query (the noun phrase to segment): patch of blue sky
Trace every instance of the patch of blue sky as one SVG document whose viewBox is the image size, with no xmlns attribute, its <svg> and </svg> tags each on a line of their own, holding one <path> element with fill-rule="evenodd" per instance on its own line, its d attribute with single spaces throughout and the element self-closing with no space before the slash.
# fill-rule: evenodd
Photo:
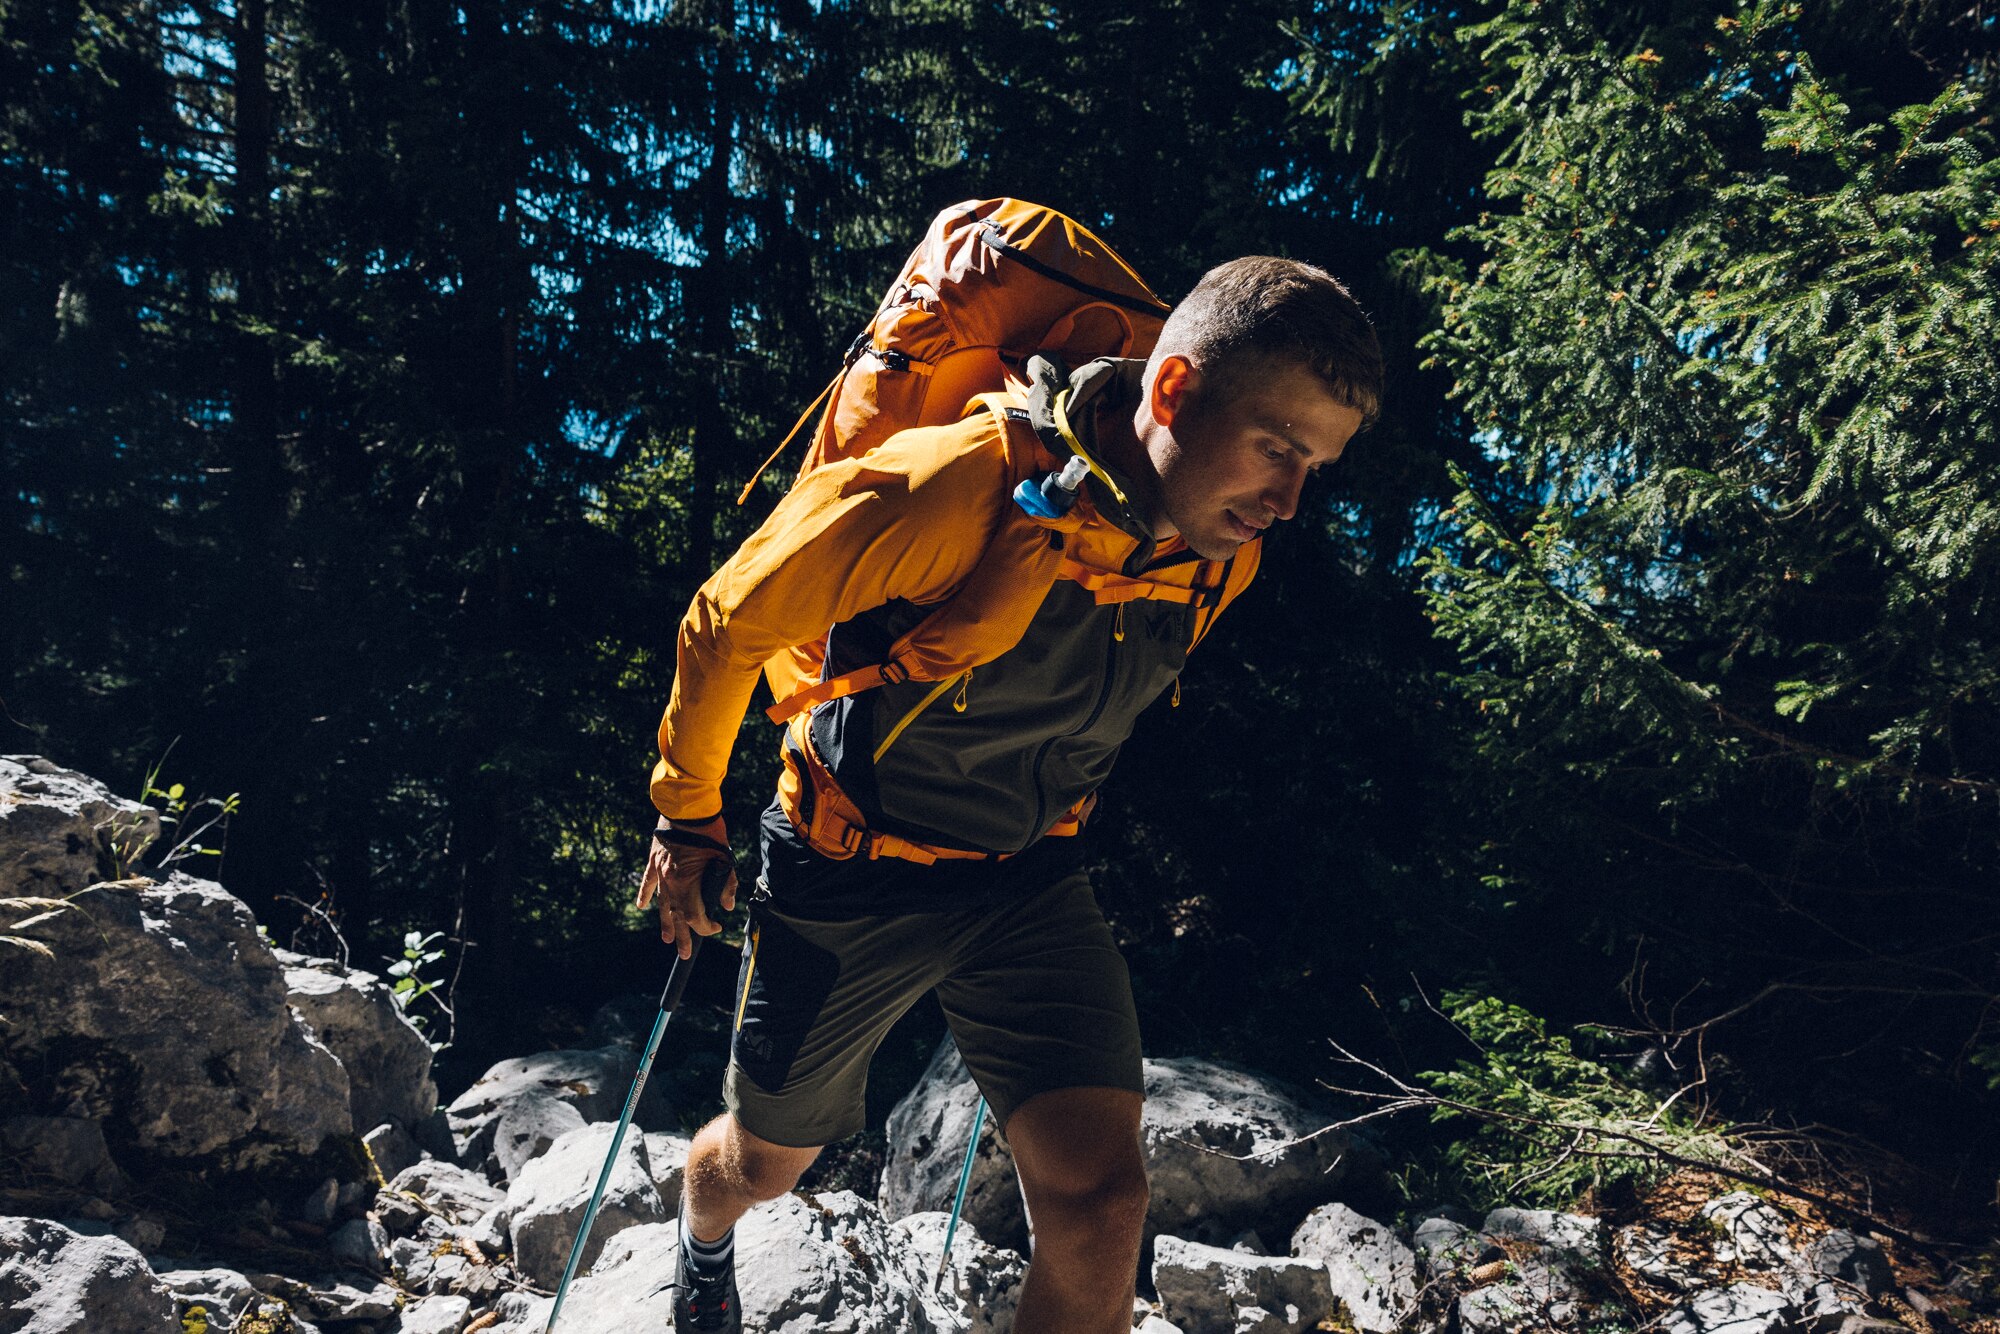
<svg viewBox="0 0 2000 1334">
<path fill-rule="evenodd" d="M 615 415 L 580 406 L 573 406 L 566 412 L 561 428 L 563 440 L 582 451 L 609 457 L 615 452 L 629 422 L 629 414 Z"/>
</svg>

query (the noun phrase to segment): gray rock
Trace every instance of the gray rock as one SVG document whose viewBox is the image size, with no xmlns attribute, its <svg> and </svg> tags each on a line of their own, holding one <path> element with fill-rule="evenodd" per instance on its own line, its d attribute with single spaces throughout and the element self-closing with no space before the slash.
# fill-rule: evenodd
<svg viewBox="0 0 2000 1334">
<path fill-rule="evenodd" d="M 390 1123 L 383 1123 L 363 1136 L 363 1142 L 384 1182 L 389 1181 L 421 1159 L 421 1153 L 413 1137 L 403 1127 Z"/>
<path fill-rule="evenodd" d="M 385 1273 L 388 1267 L 389 1236 L 381 1223 L 371 1219 L 353 1219 L 338 1227 L 328 1239 L 328 1249 L 337 1257 L 354 1262 L 375 1273 Z"/>
<path fill-rule="evenodd" d="M 335 1219 L 338 1204 L 340 1184 L 336 1178 L 328 1177 L 306 1196 L 298 1210 L 298 1218 L 321 1228 L 330 1227 Z"/>
<path fill-rule="evenodd" d="M 1218 1062 L 1180 1058 L 1145 1062 L 1146 1096 L 1142 1135 L 1151 1192 L 1147 1228 L 1197 1240 L 1226 1237 L 1246 1226 L 1281 1237 L 1291 1230 L 1309 1207 L 1324 1201 L 1352 1177 L 1360 1145 L 1343 1131 L 1316 1135 L 1332 1119 L 1286 1085 Z"/>
<path fill-rule="evenodd" d="M 1647 1221 L 1633 1224 L 1619 1230 L 1613 1240 L 1613 1246 L 1620 1259 L 1633 1271 L 1659 1286 L 1675 1292 L 1692 1292 L 1702 1287 L 1707 1280 L 1704 1274 L 1705 1264 L 1691 1259 L 1685 1242 L 1674 1232 L 1654 1222 Z"/>
<path fill-rule="evenodd" d="M 503 1172 L 493 1143 L 500 1121 L 518 1099 L 532 1096 L 553 1098 L 571 1104 L 587 1124 L 618 1119 L 636 1071 L 637 1061 L 633 1051 L 616 1045 L 585 1051 L 554 1051 L 498 1062 L 445 1109 L 458 1160 L 500 1178 Z M 650 1084 L 633 1117 L 641 1129 L 667 1129 L 665 1112 Z"/>
<path fill-rule="evenodd" d="M 50 1069 L 40 1111 L 116 1123 L 141 1153 L 234 1169 L 257 1167 L 318 1150 L 329 1138 L 352 1133 L 347 1073 L 288 1008 L 282 971 L 244 904 L 217 885 L 174 872 L 164 883 L 126 882 L 103 885 L 76 900 L 82 911 L 60 912 L 23 931 L 52 948 L 53 959 L 11 950 L 0 968 L 0 1012 L 9 1016 L 5 1055 L 15 1067 Z"/>
<path fill-rule="evenodd" d="M 477 1248 L 488 1257 L 496 1257 L 504 1253 L 511 1253 L 511 1240 L 508 1230 L 506 1209 L 503 1203 L 469 1226 L 459 1229 L 459 1240 Z M 670 1215 L 675 1212 L 675 1208 L 669 1208 Z"/>
<path fill-rule="evenodd" d="M 1793 1323 L 1793 1304 L 1781 1293 L 1746 1282 L 1699 1293 L 1663 1316 L 1659 1327 L 1663 1334 L 1787 1334 Z"/>
<path fill-rule="evenodd" d="M 7 1334 L 160 1334 L 173 1326 L 177 1315 L 174 1299 L 135 1249 L 118 1238 L 83 1236 L 52 1221 L 30 1218 L 0 1218 L 0 1309 L 13 1314 L 5 1318 Z"/>
<path fill-rule="evenodd" d="M 1700 1208 L 1699 1217 L 1720 1233 L 1714 1247 L 1717 1262 L 1725 1266 L 1734 1266 L 1744 1270 L 1774 1273 L 1806 1269 L 1806 1263 L 1789 1241 L 1786 1216 L 1768 1202 L 1747 1191 L 1735 1191 L 1710 1200 Z"/>
<path fill-rule="evenodd" d="M 493 1129 L 493 1152 L 505 1179 L 511 1182 L 526 1163 L 544 1153 L 561 1136 L 586 1124 L 584 1117 L 571 1102 L 561 1100 L 539 1089 L 532 1089 L 503 1104 Z"/>
<path fill-rule="evenodd" d="M 1262 1334 L 1312 1329 L 1334 1312 L 1334 1299 L 1326 1267 L 1313 1261 L 1287 1257 L 1257 1257 L 1164 1234 L 1155 1240 L 1152 1276 L 1166 1318 L 1187 1329 Z"/>
<path fill-rule="evenodd" d="M 65 1186 L 100 1194 L 120 1194 L 126 1185 L 124 1175 L 111 1159 L 99 1121 L 72 1117 L 14 1116 L 0 1122 L 0 1153 L 10 1160 L 10 1177 L 24 1184 Z"/>
<path fill-rule="evenodd" d="M 877 1197 L 884 1216 L 894 1219 L 918 1212 L 950 1209 L 980 1096 L 948 1035 L 935 1051 L 923 1076 L 893 1110 L 887 1124 L 887 1148 Z M 981 1124 L 979 1144 L 961 1215 L 982 1235 L 1017 1250 L 1026 1251 L 1026 1218 L 1011 1157 L 990 1115 Z"/>
<path fill-rule="evenodd" d="M 1293 1235 L 1290 1254 L 1322 1263 L 1328 1270 L 1333 1295 L 1345 1308 L 1355 1328 L 1365 1334 L 1389 1334 L 1415 1308 L 1418 1290 L 1415 1252 L 1398 1237 L 1392 1228 L 1364 1217 L 1341 1203 L 1330 1203 L 1313 1210 Z"/>
<path fill-rule="evenodd" d="M 256 1308 L 262 1300 L 262 1294 L 241 1274 L 221 1268 L 175 1270 L 162 1272 L 158 1276 L 177 1304 L 182 1315 L 196 1306 L 202 1307 L 211 1330 L 228 1331 L 234 1329 L 244 1316 Z"/>
<path fill-rule="evenodd" d="M 422 1122 L 437 1106 L 438 1091 L 431 1077 L 433 1054 L 429 1043 L 395 1004 L 390 988 L 372 973 L 342 967 L 338 962 L 279 951 L 291 1005 L 306 1019 L 322 1044 L 338 1056 L 349 1077 L 351 1120 L 356 1128 L 392 1122 L 409 1128 Z"/>
<path fill-rule="evenodd" d="M 1159 1314 L 1150 1312 L 1137 1318 L 1134 1327 L 1134 1334 L 1183 1334 L 1181 1327 L 1173 1324 Z"/>
<path fill-rule="evenodd" d="M 954 1299 L 971 1323 L 963 1328 L 964 1334 L 1004 1334 L 1012 1328 L 1027 1265 L 1019 1253 L 987 1244 L 961 1218 L 942 1277 L 942 1292 Z M 923 1212 L 895 1220 L 889 1227 L 896 1253 L 903 1259 L 904 1274 L 926 1292 L 942 1255 L 950 1216 L 944 1212 Z"/>
<path fill-rule="evenodd" d="M 410 1166 L 390 1181 L 389 1191 L 417 1196 L 428 1210 L 453 1223 L 470 1223 L 501 1203 L 505 1196 L 480 1174 L 450 1163 L 428 1158 Z M 378 1200 L 378 1214 L 383 1207 Z"/>
<path fill-rule="evenodd" d="M 1463 1294 L 1457 1305 L 1462 1334 L 1515 1334 L 1577 1327 L 1581 1314 L 1573 1281 L 1562 1267 L 1537 1258 L 1509 1265 L 1509 1273 L 1499 1281 Z"/>
<path fill-rule="evenodd" d="M 1837 1229 L 1824 1234 L 1809 1249 L 1808 1256 L 1814 1271 L 1830 1280 L 1850 1286 L 1866 1296 L 1879 1296 L 1894 1286 L 1894 1273 L 1879 1242 L 1843 1229 Z"/>
<path fill-rule="evenodd" d="M 160 1248 L 166 1238 L 166 1227 L 154 1219 L 142 1216 L 133 1216 L 122 1220 L 113 1229 L 113 1234 L 125 1241 L 143 1254 L 151 1255 Z"/>
<path fill-rule="evenodd" d="M 1414 1235 L 1414 1247 L 1429 1274 L 1436 1276 L 1472 1266 L 1488 1243 L 1471 1228 L 1448 1217 L 1438 1216 L 1423 1220 L 1417 1225 Z"/>
<path fill-rule="evenodd" d="M 925 1292 L 916 1276 L 924 1257 L 912 1256 L 872 1204 L 847 1191 L 809 1197 L 792 1194 L 753 1209 L 737 1224 L 736 1247 L 739 1288 L 746 1331 L 804 1334 L 936 1334 L 965 1329 L 971 1315 L 957 1307 L 955 1296 Z M 609 1239 L 591 1271 L 573 1284 L 563 1310 L 563 1327 L 581 1331 L 669 1328 L 673 1293 L 661 1285 L 672 1266 L 677 1228 L 673 1222 L 628 1227 Z M 510 1322 L 496 1328 L 496 1334 L 529 1334 L 546 1326 L 549 1299 L 506 1303 Z"/>
<path fill-rule="evenodd" d="M 691 1148 L 691 1139 L 666 1132 L 650 1132 L 645 1135 L 649 1170 L 664 1206 L 670 1215 L 678 1215 L 687 1159 Z"/>
<path fill-rule="evenodd" d="M 1780 1275 L 1783 1292 L 1795 1302 L 1804 1321 L 1814 1334 L 1841 1329 L 1864 1316 L 1868 1300 L 1892 1290 L 1895 1276 L 1879 1243 L 1846 1230 L 1833 1230 L 1816 1240 L 1808 1250 L 1805 1269 L 1788 1269 Z"/>
<path fill-rule="evenodd" d="M 498 1319 L 494 1325 L 489 1326 L 485 1334 L 539 1334 L 546 1329 L 552 1299 L 521 1291 L 516 1290 L 502 1293 L 491 1308 Z M 567 1328 L 567 1320 L 558 1328 Z M 570 1309 L 566 1303 L 565 1312 Z"/>
<path fill-rule="evenodd" d="M 154 808 L 114 796 L 104 784 L 37 756 L 0 756 L 0 896 L 64 897 L 101 881 L 133 872 L 139 857 L 160 835 L 160 815 Z"/>
<path fill-rule="evenodd" d="M 1186 1058 L 1145 1062 L 1146 1099 L 1141 1132 L 1151 1191 L 1147 1229 L 1218 1244 L 1248 1228 L 1279 1235 L 1288 1233 L 1311 1205 L 1323 1201 L 1343 1183 L 1354 1141 L 1342 1132 L 1306 1139 L 1328 1119 L 1284 1085 L 1220 1063 Z M 979 1095 L 948 1036 L 915 1088 L 892 1111 L 879 1200 L 889 1217 L 951 1206 Z M 1026 1247 L 1025 1218 L 1010 1156 L 989 1117 L 982 1133 L 963 1212 L 983 1235 L 1020 1250 Z"/>
<path fill-rule="evenodd" d="M 295 1310 L 303 1310 L 315 1318 L 330 1323 L 381 1319 L 394 1315 L 400 1306 L 401 1295 L 393 1286 L 380 1282 L 364 1287 L 340 1277 L 323 1276 L 307 1279 L 267 1273 L 250 1273 L 245 1276 L 257 1289 L 268 1297 L 279 1299 Z"/>
<path fill-rule="evenodd" d="M 385 1334 L 458 1334 L 471 1315 L 471 1301 L 464 1296 L 430 1296 L 421 1298 L 405 1307 L 397 1321 L 390 1326 Z"/>
<path fill-rule="evenodd" d="M 1489 1237 L 1526 1241 L 1548 1250 L 1588 1259 L 1600 1258 L 1604 1244 L 1604 1225 L 1594 1217 L 1534 1209 L 1500 1208 L 1490 1212 L 1480 1230 Z"/>
<path fill-rule="evenodd" d="M 517 1269 L 533 1283 L 551 1289 L 561 1280 L 574 1239 L 610 1150 L 615 1124 L 602 1123 L 580 1127 L 561 1137 L 544 1155 L 529 1162 L 509 1186 L 505 1209 Z M 666 1220 L 669 1216 L 651 1179 L 643 1134 L 626 1133 L 612 1174 L 605 1187 L 598 1213 L 580 1262 L 585 1268 L 593 1264 L 609 1238 L 629 1227 Z"/>
</svg>

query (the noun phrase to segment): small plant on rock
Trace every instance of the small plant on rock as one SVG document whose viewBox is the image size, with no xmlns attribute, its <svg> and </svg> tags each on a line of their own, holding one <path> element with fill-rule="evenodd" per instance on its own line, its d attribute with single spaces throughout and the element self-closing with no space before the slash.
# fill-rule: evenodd
<svg viewBox="0 0 2000 1334">
<path fill-rule="evenodd" d="M 435 1052 L 451 1045 L 455 1014 L 446 994 L 440 990 L 443 984 L 443 977 L 427 977 L 425 971 L 445 958 L 445 950 L 432 947 L 445 937 L 443 932 L 424 933 L 412 930 L 404 935 L 402 956 L 392 961 L 387 970 L 390 976 L 396 979 L 392 987 L 392 996 L 399 1009 L 425 1036 Z M 417 1002 L 427 997 L 444 1017 L 448 1027 L 443 1041 L 432 1038 L 431 1031 L 435 1022 L 434 1016 L 414 1010 Z"/>
</svg>

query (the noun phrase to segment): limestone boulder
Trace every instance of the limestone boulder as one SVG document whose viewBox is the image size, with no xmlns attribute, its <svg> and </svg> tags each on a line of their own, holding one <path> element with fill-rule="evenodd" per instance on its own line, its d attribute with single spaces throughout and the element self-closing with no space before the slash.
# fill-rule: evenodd
<svg viewBox="0 0 2000 1334">
<path fill-rule="evenodd" d="M 505 1103 L 493 1127 L 493 1155 L 505 1180 L 511 1183 L 528 1163 L 545 1153 L 561 1137 L 586 1125 L 585 1118 L 574 1104 L 540 1089 L 531 1089 Z"/>
<path fill-rule="evenodd" d="M 418 1299 L 405 1307 L 389 1330 L 389 1334 L 459 1334 L 470 1317 L 472 1306 L 470 1299 L 463 1296 L 430 1296 Z"/>
<path fill-rule="evenodd" d="M 687 1137 L 666 1132 L 646 1132 L 645 1137 L 648 1169 L 665 1208 L 670 1215 L 678 1215 L 687 1159 L 691 1149 L 691 1140 Z"/>
<path fill-rule="evenodd" d="M 0 1313 L 10 1334 L 162 1334 L 175 1325 L 178 1312 L 172 1296 L 136 1249 L 114 1236 L 85 1236 L 48 1219 L 0 1218 Z"/>
<path fill-rule="evenodd" d="M 1344 1132 L 1316 1134 L 1333 1118 L 1294 1089 L 1232 1066 L 1194 1058 L 1145 1061 L 1146 1101 L 1141 1132 L 1151 1191 L 1147 1230 L 1221 1245 L 1247 1228 L 1277 1236 L 1288 1236 L 1310 1208 L 1339 1194 L 1356 1160 L 1370 1157 Z M 893 1110 L 888 1127 L 888 1147 L 878 1198 L 891 1218 L 922 1210 L 949 1209 L 971 1132 L 979 1094 L 948 1037 L 915 1087 Z M 1026 1224 L 1011 1158 L 989 1115 L 983 1128 L 963 1211 L 983 1235 L 1016 1249 L 1026 1249 Z"/>
<path fill-rule="evenodd" d="M 1334 1298 L 1326 1268 L 1315 1261 L 1293 1257 L 1263 1257 L 1164 1235 L 1155 1240 L 1152 1276 L 1166 1320 L 1185 1329 L 1246 1334 L 1270 1334 L 1315 1329 L 1335 1311 Z"/>
<path fill-rule="evenodd" d="M 434 1159 L 424 1159 L 401 1172 L 389 1181 L 388 1195 L 392 1197 L 414 1197 L 422 1206 L 420 1212 L 440 1218 L 448 1224 L 471 1224 L 501 1204 L 505 1197 L 483 1175 L 453 1164 Z M 378 1213 L 383 1207 L 384 1201 L 378 1200 Z"/>
<path fill-rule="evenodd" d="M 1426 1273 L 1435 1278 L 1466 1270 L 1483 1261 L 1485 1251 L 1492 1249 L 1491 1243 L 1472 1228 L 1450 1217 L 1434 1216 L 1418 1222 L 1413 1235 L 1414 1248 Z"/>
<path fill-rule="evenodd" d="M 575 1238 L 611 1147 L 615 1122 L 582 1126 L 562 1136 L 545 1154 L 527 1163 L 509 1187 L 504 1211 L 517 1269 L 534 1284 L 551 1289 L 560 1282 Z M 644 1134 L 629 1131 L 623 1138 L 580 1264 L 586 1269 L 593 1264 L 609 1239 L 629 1227 L 665 1221 L 670 1217 L 651 1178 Z"/>
<path fill-rule="evenodd" d="M 1457 1302 L 1461 1334 L 1528 1334 L 1532 1331 L 1579 1329 L 1584 1312 L 1575 1282 L 1566 1268 L 1537 1256 L 1509 1264 L 1500 1278 L 1463 1294 Z"/>
<path fill-rule="evenodd" d="M 260 936 L 248 906 L 218 885 L 175 872 L 160 883 L 130 881 L 101 885 L 73 900 L 79 910 L 56 913 L 16 932 L 44 943 L 52 958 L 14 949 L 0 953 L 0 1010 L 11 1022 L 0 1034 L 0 1055 L 27 1076 L 28 1113 L 99 1121 L 112 1142 L 161 1159 L 204 1161 L 228 1169 L 260 1166 L 290 1154 L 312 1154 L 330 1138 L 353 1133 L 346 1069 L 289 1007 L 283 968 Z"/>
<path fill-rule="evenodd" d="M 9 1160 L 10 1172 L 19 1182 L 31 1186 L 69 1188 L 99 1195 L 117 1194 L 124 1185 L 124 1176 L 111 1158 L 99 1121 L 72 1117 L 15 1116 L 0 1122 L 0 1154 Z"/>
<path fill-rule="evenodd" d="M 1315 1208 L 1292 1236 L 1291 1255 L 1322 1264 L 1328 1271 L 1332 1293 L 1356 1329 L 1364 1334 L 1385 1334 L 1398 1328 L 1416 1305 L 1418 1288 L 1416 1253 L 1391 1229 L 1337 1202 Z"/>
<path fill-rule="evenodd" d="M 1748 1283 L 1739 1283 L 1725 1288 L 1713 1289 L 1697 1294 L 1662 1317 L 1659 1327 L 1663 1334 L 1789 1334 L 1794 1325 L 1794 1309 L 1789 1299 L 1778 1291 Z"/>
<path fill-rule="evenodd" d="M 374 974 L 342 966 L 336 961 L 277 951 L 284 973 L 288 1003 L 308 1022 L 319 1041 L 340 1059 L 349 1079 L 351 1120 L 358 1129 L 389 1122 L 407 1129 L 421 1124 L 437 1106 L 438 1091 L 431 1077 L 433 1054 L 429 1043 L 396 1005 L 390 987 Z"/>
<path fill-rule="evenodd" d="M 491 1067 L 445 1109 L 458 1160 L 499 1180 L 509 1179 L 497 1148 L 501 1121 L 518 1112 L 525 1122 L 533 1120 L 550 1100 L 567 1104 L 586 1123 L 618 1120 L 637 1069 L 637 1055 L 630 1049 L 616 1044 L 589 1050 L 560 1050 L 504 1060 Z M 650 1083 L 634 1115 L 641 1129 L 670 1129 L 668 1111 L 655 1095 Z M 542 1128 L 553 1128 L 553 1122 L 542 1121 Z"/>
<path fill-rule="evenodd" d="M 1497 1208 L 1488 1214 L 1480 1230 L 1486 1237 L 1527 1242 L 1546 1250 L 1592 1262 L 1601 1256 L 1605 1243 L 1605 1230 L 1602 1221 L 1593 1217 L 1547 1210 L 1512 1208 Z"/>
<path fill-rule="evenodd" d="M 752 1210 L 737 1224 L 735 1253 L 745 1334 L 944 1334 L 967 1329 L 972 1320 L 955 1293 L 930 1293 L 916 1277 L 924 1269 L 907 1245 L 907 1234 L 894 1229 L 871 1202 L 846 1191 L 819 1195 L 792 1194 Z M 673 1292 L 664 1285 L 673 1268 L 678 1226 L 671 1221 L 625 1228 L 609 1238 L 591 1271 L 574 1283 L 563 1308 L 562 1326 L 577 1329 L 670 1329 Z M 508 1321 L 495 1327 L 501 1334 L 528 1334 L 546 1326 L 550 1300 L 505 1303 Z"/>
<path fill-rule="evenodd" d="M 149 806 L 114 796 L 103 783 L 37 756 L 0 756 L 0 898 L 20 896 L 62 897 L 129 873 L 160 832 L 159 812 Z"/>
<path fill-rule="evenodd" d="M 963 1334 L 1004 1334 L 1011 1329 L 1026 1271 L 1026 1260 L 1017 1252 L 986 1243 L 962 1218 L 953 1238 L 949 1259 L 944 1258 L 944 1242 L 950 1216 L 943 1212 L 921 1212 L 889 1223 L 894 1255 L 901 1261 L 904 1273 L 922 1292 L 930 1292 L 943 1260 L 940 1292 L 954 1301 L 969 1323 L 963 1326 Z"/>
<path fill-rule="evenodd" d="M 181 1315 L 188 1315 L 198 1307 L 210 1330 L 233 1331 L 242 1321 L 243 1317 L 257 1310 L 263 1301 L 263 1294 L 242 1274 L 224 1267 L 164 1270 L 157 1275 L 173 1298 Z"/>
<path fill-rule="evenodd" d="M 950 1210 L 981 1097 L 949 1036 L 938 1046 L 923 1076 L 892 1111 L 887 1124 L 887 1147 L 877 1196 L 883 1215 L 895 1220 L 921 1211 Z M 992 1115 L 981 1118 L 979 1142 L 961 1216 L 983 1236 L 1017 1250 L 1027 1250 L 1027 1228 L 1014 1165 Z"/>
<path fill-rule="evenodd" d="M 1790 1241 L 1787 1217 L 1767 1200 L 1747 1191 L 1733 1191 L 1705 1202 L 1698 1216 L 1714 1236 L 1714 1257 L 1720 1266 L 1756 1273 L 1781 1274 L 1803 1271 L 1809 1264 Z"/>
</svg>

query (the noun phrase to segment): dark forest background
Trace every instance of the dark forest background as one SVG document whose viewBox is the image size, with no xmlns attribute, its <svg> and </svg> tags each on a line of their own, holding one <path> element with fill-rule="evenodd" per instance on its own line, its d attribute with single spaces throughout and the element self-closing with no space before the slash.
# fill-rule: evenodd
<svg viewBox="0 0 2000 1334">
<path fill-rule="evenodd" d="M 1586 1127 L 1646 1121 L 1691 1152 L 1724 1150 L 1990 1230 L 2000 1153 L 2000 401 L 2000 155 L 1996 155 L 1991 3 L 1290 0 L 488 0 L 460 7 L 419 0 L 0 0 L 0 751 L 41 753 L 171 809 L 184 868 L 222 876 L 282 941 L 409 971 L 452 1092 L 494 1059 L 573 1039 L 598 1002 L 658 987 L 665 952 L 627 905 L 653 820 L 644 787 L 678 619 L 695 587 L 783 490 L 789 459 L 739 509 L 733 497 L 823 383 L 936 210 L 1007 193 L 1058 206 L 1097 230 L 1171 300 L 1218 260 L 1257 251 L 1309 258 L 1345 277 L 1377 321 L 1392 367 L 1387 411 L 1273 542 L 1264 577 L 1132 744 L 1093 826 L 1100 887 L 1133 963 L 1151 1050 L 1223 1055 L 1300 1079 L 1381 1088 L 1328 1042 L 1434 1093 Z M 1420 1113 L 1383 1127 L 1404 1195 L 1554 1199 L 1617 1186 L 1632 1166 L 1466 1112 L 1433 1124 Z M 745 831 L 770 791 L 775 735 L 748 722 L 727 813 Z M 942 1027 L 919 1015 L 877 1072 L 886 1102 Z"/>
</svg>

